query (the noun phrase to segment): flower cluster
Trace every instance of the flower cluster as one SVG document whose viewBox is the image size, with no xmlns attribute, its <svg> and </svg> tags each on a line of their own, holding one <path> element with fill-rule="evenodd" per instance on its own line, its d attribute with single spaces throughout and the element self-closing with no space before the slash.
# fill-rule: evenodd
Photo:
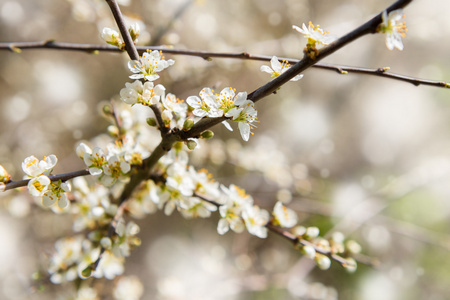
<svg viewBox="0 0 450 300">
<path fill-rule="evenodd" d="M 393 50 L 395 47 L 399 50 L 403 50 L 403 45 L 402 40 L 406 35 L 407 29 L 404 21 L 400 22 L 404 16 L 402 9 L 392 11 L 388 14 L 386 10 L 382 12 L 382 22 L 377 29 L 378 32 L 386 34 L 386 45 L 389 50 Z"/>
<path fill-rule="evenodd" d="M 257 112 L 254 107 L 254 102 L 250 100 L 247 100 L 247 92 L 241 92 L 236 95 L 235 90 L 230 87 L 226 87 L 218 94 L 214 94 L 214 91 L 209 88 L 205 88 L 200 91 L 199 96 L 191 96 L 186 99 L 186 101 L 190 106 L 194 108 L 193 114 L 198 117 L 208 117 L 215 118 L 224 116 L 232 119 L 233 121 L 238 122 L 242 138 L 246 141 L 248 141 L 253 124 L 257 119 Z M 224 122 L 224 125 L 231 130 L 231 128 L 228 123 Z"/>
<path fill-rule="evenodd" d="M 314 259 L 319 268 L 325 270 L 329 268 L 331 264 L 329 256 L 336 255 L 347 258 L 342 260 L 341 264 L 347 271 L 352 272 L 356 271 L 357 265 L 355 260 L 351 256 L 360 252 L 361 248 L 359 244 L 352 240 L 345 241 L 345 236 L 340 232 L 334 232 L 328 240 L 319 236 L 320 230 L 316 227 L 310 227 L 306 228 L 302 226 L 298 226 L 294 228 L 294 232 L 300 241 L 297 246 L 303 254 L 309 258 Z"/>
<path fill-rule="evenodd" d="M 159 84 L 154 86 L 153 82 L 148 81 L 143 84 L 141 81 L 137 80 L 132 83 L 126 83 L 125 88 L 121 89 L 120 94 L 122 100 L 126 103 L 132 105 L 138 103 L 149 106 L 159 103 L 160 99 L 164 94 L 165 90 L 164 86 Z"/>
<path fill-rule="evenodd" d="M 124 182 L 129 178 L 127 174 L 131 169 L 132 158 L 135 157 L 134 148 L 128 149 L 124 149 L 124 147 L 118 147 L 123 151 L 114 151 L 117 147 L 110 144 L 108 146 L 111 150 L 106 154 L 101 148 L 97 147 L 91 150 L 91 148 L 84 143 L 80 143 L 76 150 L 79 157 L 83 159 L 84 162 L 89 169 L 90 174 L 94 176 L 99 176 L 101 182 L 106 186 L 111 186 L 118 180 Z M 140 156 L 139 152 L 136 153 Z M 142 159 L 138 161 L 142 162 Z"/>
<path fill-rule="evenodd" d="M 28 190 L 32 196 L 42 197 L 42 202 L 44 206 L 49 207 L 57 202 L 59 208 L 64 209 L 68 204 L 66 193 L 72 189 L 68 183 L 60 181 L 51 181 L 49 176 L 57 162 L 57 157 L 54 155 L 49 155 L 40 160 L 33 156 L 27 157 L 22 163 L 22 168 L 24 172 L 30 180 L 28 183 Z"/>
</svg>

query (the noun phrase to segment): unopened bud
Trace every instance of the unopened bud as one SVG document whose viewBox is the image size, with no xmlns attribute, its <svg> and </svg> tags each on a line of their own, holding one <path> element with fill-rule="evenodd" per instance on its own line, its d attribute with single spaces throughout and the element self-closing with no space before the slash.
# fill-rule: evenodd
<svg viewBox="0 0 450 300">
<path fill-rule="evenodd" d="M 102 107 L 102 112 L 106 115 L 108 115 L 106 116 L 112 115 L 113 111 L 112 107 L 110 106 L 112 105 L 106 104 Z"/>
<path fill-rule="evenodd" d="M 214 135 L 214 134 L 211 130 L 207 130 L 203 132 L 202 132 L 200 136 L 201 136 L 201 138 L 205 139 L 209 139 L 213 137 Z"/>
<path fill-rule="evenodd" d="M 87 278 L 91 276 L 93 270 L 91 266 L 88 266 L 88 267 L 81 271 L 81 275 L 85 278 Z"/>
<path fill-rule="evenodd" d="M 311 259 L 314 259 L 316 254 L 316 252 L 313 246 L 309 245 L 306 245 L 301 248 L 302 253 L 307 257 Z"/>
<path fill-rule="evenodd" d="M 146 120 L 148 125 L 154 127 L 158 124 L 157 123 L 155 119 L 156 118 L 147 118 L 147 120 Z"/>
<path fill-rule="evenodd" d="M 111 239 L 107 237 L 103 237 L 100 241 L 100 245 L 104 248 L 106 249 L 110 249 L 112 245 L 112 243 Z"/>
<path fill-rule="evenodd" d="M 183 125 L 183 130 L 186 131 L 187 131 L 193 127 L 194 123 L 195 122 L 191 119 L 186 119 Z"/>
<path fill-rule="evenodd" d="M 115 137 L 119 136 L 119 130 L 115 125 L 111 125 L 109 126 L 108 126 L 107 130 L 108 132 L 111 136 Z"/>
<path fill-rule="evenodd" d="M 0 165 L 0 182 L 2 183 L 6 183 L 10 181 L 11 180 L 11 176 L 10 175 L 2 165 Z"/>
<path fill-rule="evenodd" d="M 357 265 L 356 261 L 352 258 L 346 258 L 346 263 L 343 263 L 342 265 L 347 271 L 352 273 L 356 271 L 357 267 Z"/>
<path fill-rule="evenodd" d="M 308 227 L 305 234 L 307 238 L 314 238 L 318 236 L 320 232 L 318 228 L 316 227 Z"/>
<path fill-rule="evenodd" d="M 331 261 L 330 258 L 324 255 L 320 254 L 316 254 L 315 260 L 317 265 L 320 269 L 325 270 L 329 269 L 331 265 Z"/>
<path fill-rule="evenodd" d="M 189 150 L 194 150 L 197 146 L 197 145 L 196 141 L 192 140 L 188 140 L 186 143 L 187 146 Z"/>
<path fill-rule="evenodd" d="M 138 23 L 134 23 L 136 24 L 131 25 L 128 30 L 133 41 L 136 43 L 140 33 L 140 29 Z"/>
</svg>

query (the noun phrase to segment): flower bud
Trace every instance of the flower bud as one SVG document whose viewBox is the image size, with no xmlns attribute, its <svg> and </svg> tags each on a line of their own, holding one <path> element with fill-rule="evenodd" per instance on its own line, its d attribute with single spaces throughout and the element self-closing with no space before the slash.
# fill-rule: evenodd
<svg viewBox="0 0 450 300">
<path fill-rule="evenodd" d="M 114 125 L 109 125 L 107 128 L 108 133 L 113 137 L 118 137 L 119 135 L 119 129 Z"/>
<path fill-rule="evenodd" d="M 140 34 L 140 28 L 138 24 L 139 23 L 134 23 L 136 24 L 131 25 L 128 30 L 133 41 L 136 43 L 138 38 Z"/>
<path fill-rule="evenodd" d="M 348 252 L 356 254 L 361 252 L 362 248 L 357 242 L 353 240 L 348 240 L 345 245 Z"/>
<path fill-rule="evenodd" d="M 119 46 L 120 40 L 119 33 L 111 28 L 106 27 L 102 29 L 102 34 L 101 36 L 104 41 L 114 46 Z"/>
<path fill-rule="evenodd" d="M 11 179 L 11 178 L 10 174 L 6 171 L 2 165 L 0 165 L 0 182 L 5 183 L 9 182 Z"/>
<path fill-rule="evenodd" d="M 194 150 L 197 146 L 197 145 L 196 141 L 192 140 L 188 140 L 186 143 L 187 146 L 189 150 Z"/>
<path fill-rule="evenodd" d="M 213 137 L 214 135 L 214 133 L 212 131 L 208 130 L 205 131 L 201 133 L 201 138 L 205 139 L 209 139 Z"/>
<path fill-rule="evenodd" d="M 112 245 L 112 243 L 111 239 L 107 237 L 103 237 L 100 241 L 100 245 L 104 248 L 106 249 L 110 249 Z"/>
<path fill-rule="evenodd" d="M 194 123 L 195 122 L 191 119 L 186 119 L 183 125 L 183 130 L 186 131 L 187 131 L 193 127 Z"/>
<path fill-rule="evenodd" d="M 158 124 L 157 123 L 155 119 L 156 118 L 147 118 L 146 120 L 148 125 L 154 127 Z"/>
<path fill-rule="evenodd" d="M 357 267 L 357 265 L 356 261 L 352 258 L 346 258 L 346 263 L 343 263 L 342 265 L 347 271 L 352 273 L 356 271 Z"/>
<path fill-rule="evenodd" d="M 307 257 L 311 259 L 314 259 L 316 255 L 316 252 L 313 246 L 309 245 L 306 245 L 301 248 L 301 252 Z"/>
<path fill-rule="evenodd" d="M 87 278 L 91 276 L 93 270 L 91 266 L 88 266 L 88 267 L 81 271 L 81 276 L 84 276 L 82 277 Z"/>
<path fill-rule="evenodd" d="M 113 114 L 113 110 L 110 104 L 105 104 L 102 108 L 102 112 L 107 116 L 109 116 Z"/>
<path fill-rule="evenodd" d="M 331 262 L 330 258 L 324 255 L 320 254 L 316 254 L 315 260 L 318 267 L 323 270 L 326 270 L 330 268 Z"/>
<path fill-rule="evenodd" d="M 316 227 L 308 227 L 305 234 L 307 238 L 314 238 L 318 236 L 320 232 L 318 228 Z"/>
</svg>

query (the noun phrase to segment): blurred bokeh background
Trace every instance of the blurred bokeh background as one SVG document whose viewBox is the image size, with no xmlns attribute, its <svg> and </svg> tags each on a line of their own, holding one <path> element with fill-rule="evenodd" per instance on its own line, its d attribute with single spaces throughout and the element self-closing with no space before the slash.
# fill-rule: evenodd
<svg viewBox="0 0 450 300">
<path fill-rule="evenodd" d="M 216 232 L 217 216 L 207 219 L 186 220 L 176 214 L 168 218 L 160 212 L 140 220 L 142 244 L 127 261 L 125 274 L 139 276 L 144 286 L 144 299 L 448 299 L 450 276 L 450 114 L 449 91 L 441 88 L 420 86 L 373 76 L 337 73 L 313 68 L 306 71 L 302 80 L 286 84 L 278 93 L 257 103 L 260 124 L 248 143 L 242 142 L 238 132 L 230 133 L 219 126 L 214 129 L 216 136 L 192 154 L 192 162 L 198 167 L 206 167 L 221 183 L 241 185 L 261 206 L 270 210 L 278 199 L 292 199 L 289 206 L 299 213 L 301 226 L 319 226 L 322 233 L 340 231 L 361 244 L 365 254 L 380 260 L 377 268 L 360 265 L 355 273 L 349 274 L 335 263 L 329 271 L 319 271 L 286 241 L 273 235 L 264 241 L 245 233 L 220 236 Z M 126 54 L 109 53 L 89 54 L 78 51 L 24 50 L 20 54 L 5 50 L 0 51 L 0 162 L 17 180 L 23 176 L 20 165 L 25 156 L 55 154 L 59 159 L 57 174 L 84 168 L 74 151 L 79 140 L 89 140 L 106 131 L 108 124 L 100 114 L 101 104 L 115 98 L 128 79 Z M 141 45 L 172 45 L 176 48 L 228 52 L 239 52 L 300 58 L 306 40 L 291 27 L 310 21 L 337 35 L 343 35 L 381 11 L 394 1 L 258 0 L 232 1 L 190 0 L 121 0 L 121 9 L 130 22 L 141 23 Z M 49 299 L 63 292 L 61 287 L 49 287 L 43 292 L 34 292 L 30 278 L 34 270 L 43 268 L 57 238 L 71 234 L 71 218 L 38 208 L 26 193 L 10 192 L 0 194 L 0 299 Z M 383 35 L 365 36 L 329 57 L 323 62 L 372 68 L 390 67 L 392 72 L 427 79 L 450 80 L 450 1 L 416 0 L 405 9 L 408 31 L 403 51 L 390 51 L 385 47 Z M 0 42 L 55 40 L 65 42 L 102 44 L 100 33 L 103 26 L 115 27 L 108 6 L 101 0 L 0 0 Z M 250 92 L 267 82 L 270 75 L 260 72 L 261 62 L 226 59 L 207 61 L 197 57 L 167 55 L 177 63 L 162 74 L 160 82 L 181 99 L 197 94 L 204 87 L 233 87 L 240 91 Z"/>
</svg>

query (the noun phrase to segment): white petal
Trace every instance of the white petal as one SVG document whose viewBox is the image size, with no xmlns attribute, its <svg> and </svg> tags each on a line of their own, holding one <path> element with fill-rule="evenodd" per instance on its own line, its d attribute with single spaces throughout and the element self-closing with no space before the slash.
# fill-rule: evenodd
<svg viewBox="0 0 450 300">
<path fill-rule="evenodd" d="M 49 191 L 43 195 L 42 202 L 45 207 L 49 207 L 53 205 L 57 200 L 57 198 L 53 193 Z"/>
<path fill-rule="evenodd" d="M 281 64 L 276 56 L 273 56 L 271 60 L 271 65 L 273 70 L 277 73 L 281 73 L 282 69 L 282 65 Z"/>
<path fill-rule="evenodd" d="M 264 65 L 260 67 L 260 71 L 265 72 L 271 74 L 275 72 L 268 66 L 266 65 Z"/>
<path fill-rule="evenodd" d="M 239 122 L 238 126 L 242 137 L 244 141 L 248 141 L 249 140 L 250 130 L 250 125 L 248 123 L 244 122 Z"/>
<path fill-rule="evenodd" d="M 234 131 L 233 130 L 231 126 L 227 121 L 223 121 L 222 123 L 226 128 L 227 129 L 230 131 Z"/>
<path fill-rule="evenodd" d="M 61 196 L 59 200 L 58 199 L 58 204 L 59 208 L 63 209 L 67 207 L 69 203 L 67 198 L 66 194 L 61 194 Z"/>
</svg>

